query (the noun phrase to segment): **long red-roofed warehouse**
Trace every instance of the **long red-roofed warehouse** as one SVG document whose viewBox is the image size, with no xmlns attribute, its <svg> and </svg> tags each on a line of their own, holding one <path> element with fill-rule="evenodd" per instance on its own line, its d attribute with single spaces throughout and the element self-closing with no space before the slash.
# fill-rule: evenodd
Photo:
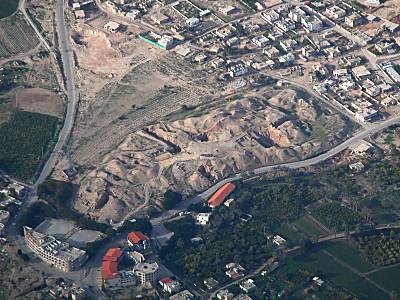
<svg viewBox="0 0 400 300">
<path fill-rule="evenodd" d="M 212 208 L 214 208 L 220 205 L 226 198 L 235 188 L 235 185 L 232 183 L 226 183 L 226 184 L 222 186 L 219 190 L 214 193 L 212 197 L 208 200 L 208 205 Z"/>
</svg>

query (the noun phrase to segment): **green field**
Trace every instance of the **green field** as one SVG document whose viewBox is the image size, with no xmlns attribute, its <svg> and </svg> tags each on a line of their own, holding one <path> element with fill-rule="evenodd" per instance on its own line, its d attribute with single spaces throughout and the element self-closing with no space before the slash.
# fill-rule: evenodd
<svg viewBox="0 0 400 300">
<path fill-rule="evenodd" d="M 332 203 L 327 203 L 313 210 L 312 215 L 327 227 L 332 230 L 336 230 L 337 232 L 354 229 L 356 225 L 364 223 L 365 221 L 361 215 L 357 212 L 351 210 L 346 207 L 342 206 L 339 202 L 330 202 Z"/>
<path fill-rule="evenodd" d="M 392 292 L 392 291 L 396 293 L 398 295 L 400 295 L 400 286 L 399 282 L 400 274 L 400 265 L 397 265 L 390 268 L 387 268 L 369 275 L 368 277 L 376 282 L 385 288 Z"/>
<path fill-rule="evenodd" d="M 344 262 L 354 268 L 363 273 L 368 272 L 372 270 L 376 267 L 369 263 L 361 254 L 356 248 L 343 241 L 338 241 L 340 242 L 330 243 L 325 249 L 330 253 L 339 258 Z"/>
<path fill-rule="evenodd" d="M 399 217 L 397 213 L 400 208 L 400 190 L 389 190 L 380 193 L 376 193 L 370 197 L 363 199 L 361 203 L 366 205 L 371 213 L 372 219 L 377 223 L 390 223 L 398 221 Z"/>
<path fill-rule="evenodd" d="M 282 227 L 277 230 L 277 234 L 281 235 L 281 236 L 290 241 L 297 241 L 301 239 L 302 237 L 300 233 L 294 230 L 288 225 L 283 225 Z"/>
<path fill-rule="evenodd" d="M 310 271 L 326 280 L 328 280 L 334 284 L 343 287 L 361 299 L 388 299 L 388 296 L 382 292 L 382 291 L 350 269 L 341 264 L 324 252 L 324 250 L 328 250 L 330 254 L 339 253 L 348 250 L 343 247 L 347 247 L 336 243 L 332 243 L 327 245 L 319 247 L 316 249 L 305 254 L 300 255 L 291 259 L 288 263 L 292 263 L 296 266 Z M 337 256 L 344 261 L 347 262 L 351 260 L 353 253 L 341 257 Z M 360 263 L 360 260 L 355 263 L 353 263 L 354 267 Z M 364 269 L 368 269 L 368 265 L 361 267 Z"/>
<path fill-rule="evenodd" d="M 294 224 L 297 228 L 303 232 L 308 236 L 313 237 L 317 237 L 322 236 L 327 234 L 328 233 L 315 225 L 312 221 L 305 217 L 303 217 L 294 222 Z"/>
<path fill-rule="evenodd" d="M 14 13 L 17 9 L 19 0 L 1 0 L 0 3 L 0 19 L 9 16 Z"/>
<path fill-rule="evenodd" d="M 16 111 L 8 122 L 0 124 L 0 168 L 8 174 L 22 180 L 28 180 L 33 177 L 43 157 L 47 151 L 51 140 L 55 133 L 58 120 L 57 118 L 35 113 Z"/>
</svg>

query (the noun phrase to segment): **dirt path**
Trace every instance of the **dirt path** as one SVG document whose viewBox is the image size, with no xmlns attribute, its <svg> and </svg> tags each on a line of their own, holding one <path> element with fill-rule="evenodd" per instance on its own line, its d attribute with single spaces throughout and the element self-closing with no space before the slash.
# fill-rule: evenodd
<svg viewBox="0 0 400 300">
<path fill-rule="evenodd" d="M 366 274 L 366 276 L 380 271 L 383 270 L 389 269 L 395 267 L 400 266 L 400 262 L 390 265 L 386 266 L 383 266 L 368 272 L 363 273 L 365 276 Z"/>
<path fill-rule="evenodd" d="M 332 254 L 326 250 L 323 250 L 322 252 L 327 255 L 340 264 L 351 271 L 364 279 L 385 293 L 389 296 L 391 296 L 391 292 L 388 290 L 384 288 L 369 278 L 363 273 L 360 272 L 343 261 Z"/>
<path fill-rule="evenodd" d="M 318 220 L 310 214 L 306 214 L 306 218 L 311 222 L 321 229 L 322 230 L 326 232 L 326 233 L 330 233 L 331 232 L 329 228 L 328 228 Z"/>
</svg>

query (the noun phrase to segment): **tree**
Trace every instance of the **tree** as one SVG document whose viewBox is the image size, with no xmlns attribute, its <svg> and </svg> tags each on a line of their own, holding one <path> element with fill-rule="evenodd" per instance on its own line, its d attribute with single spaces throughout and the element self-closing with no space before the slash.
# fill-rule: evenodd
<svg viewBox="0 0 400 300">
<path fill-rule="evenodd" d="M 309 239 L 305 239 L 303 242 L 303 247 L 306 249 L 311 249 L 313 246 L 313 242 Z"/>
<path fill-rule="evenodd" d="M 133 231 L 141 231 L 141 232 L 146 234 L 150 234 L 152 230 L 152 226 L 150 220 L 147 218 L 137 218 L 133 221 L 128 220 L 124 222 L 122 226 L 118 228 L 118 232 Z"/>
<path fill-rule="evenodd" d="M 112 228 L 110 227 L 106 229 L 105 234 L 109 237 L 114 237 L 116 233 L 116 231 Z"/>
<path fill-rule="evenodd" d="M 182 195 L 179 193 L 169 189 L 164 193 L 164 197 L 163 206 L 165 209 L 171 209 L 177 205 L 182 199 Z"/>
</svg>

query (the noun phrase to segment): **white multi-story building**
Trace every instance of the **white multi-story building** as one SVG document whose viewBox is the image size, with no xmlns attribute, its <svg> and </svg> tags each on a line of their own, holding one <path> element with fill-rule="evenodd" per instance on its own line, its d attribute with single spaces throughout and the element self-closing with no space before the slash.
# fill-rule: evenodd
<svg viewBox="0 0 400 300">
<path fill-rule="evenodd" d="M 24 226 L 24 232 L 25 242 L 28 248 L 29 248 L 44 261 L 49 264 L 65 272 L 69 272 L 80 268 L 84 264 L 88 257 L 85 251 L 71 246 L 67 243 L 58 240 L 51 236 L 34 231 L 31 227 Z"/>
<path fill-rule="evenodd" d="M 332 18 L 336 20 L 337 19 L 344 17 L 346 15 L 346 11 L 338 6 L 336 5 L 334 5 L 326 9 L 326 13 Z"/>
<path fill-rule="evenodd" d="M 266 21 L 271 23 L 276 21 L 280 19 L 280 14 L 274 10 L 272 10 L 265 12 L 261 13 L 261 18 L 265 20 Z"/>
<path fill-rule="evenodd" d="M 134 270 L 138 283 L 141 284 L 149 283 L 153 284 L 156 283 L 159 277 L 159 267 L 157 263 L 156 262 L 152 263 L 146 262 L 145 262 L 137 264 L 134 268 Z"/>
<path fill-rule="evenodd" d="M 0 210 L 0 221 L 1 223 L 5 223 L 9 220 L 10 214 L 8 211 L 4 210 Z"/>
<path fill-rule="evenodd" d="M 296 22 L 300 23 L 302 19 L 308 15 L 304 10 L 299 7 L 295 7 L 297 8 L 291 10 L 288 15 L 290 19 Z"/>
<path fill-rule="evenodd" d="M 285 19 L 287 20 L 281 20 L 274 23 L 277 28 L 284 32 L 289 32 L 287 31 L 294 30 L 296 28 L 296 24 L 292 21 L 289 19 Z"/>
<path fill-rule="evenodd" d="M 302 19 L 301 22 L 305 29 L 309 32 L 313 32 L 321 30 L 323 27 L 323 23 L 318 17 L 314 16 L 309 16 Z"/>
<path fill-rule="evenodd" d="M 174 40 L 172 36 L 167 35 L 163 35 L 158 41 L 158 44 L 165 49 L 169 49 L 173 46 L 174 42 Z"/>
<path fill-rule="evenodd" d="M 257 36 L 252 39 L 252 43 L 256 45 L 256 46 L 260 48 L 264 48 L 269 43 L 269 39 L 266 37 L 262 35 L 258 35 L 260 36 Z"/>
<path fill-rule="evenodd" d="M 241 76 L 247 74 L 248 70 L 248 68 L 242 63 L 236 63 L 238 64 L 231 65 L 228 69 L 229 73 L 231 77 L 236 77 Z"/>
<path fill-rule="evenodd" d="M 207 225 L 210 219 L 211 215 L 211 213 L 199 213 L 196 218 L 197 223 L 201 225 Z"/>
</svg>

